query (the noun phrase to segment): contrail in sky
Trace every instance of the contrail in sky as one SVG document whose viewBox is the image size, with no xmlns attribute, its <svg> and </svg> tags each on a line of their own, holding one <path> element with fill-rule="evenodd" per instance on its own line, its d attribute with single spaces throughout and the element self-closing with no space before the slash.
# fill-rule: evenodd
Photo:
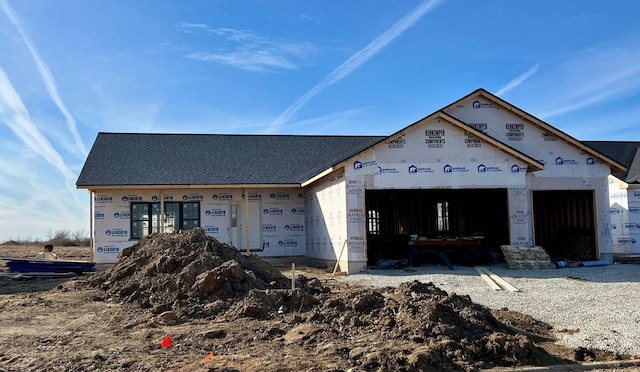
<svg viewBox="0 0 640 372">
<path fill-rule="evenodd" d="M 269 126 L 266 130 L 267 133 L 272 133 L 277 131 L 282 124 L 287 122 L 299 109 L 317 94 L 325 88 L 341 80 L 367 61 L 406 30 L 414 25 L 425 15 L 445 0 L 428 0 L 423 2 L 416 8 L 402 18 L 386 31 L 376 38 L 365 47 L 351 56 L 328 75 L 319 83 L 297 100 L 290 106 L 274 121 Z"/>
<path fill-rule="evenodd" d="M 56 151 L 48 140 L 38 129 L 32 121 L 28 112 L 22 101 L 2 68 L 0 68 L 0 117 L 3 117 L 3 121 L 23 143 L 29 147 L 34 153 L 38 154 L 63 174 L 66 179 L 72 181 L 75 177 L 73 172 L 68 168 L 60 154 Z"/>
<path fill-rule="evenodd" d="M 519 76 L 512 80 L 499 90 L 496 94 L 496 96 L 500 96 L 505 93 L 518 86 L 537 72 L 540 64 L 536 64 L 536 65 L 523 74 Z"/>
<path fill-rule="evenodd" d="M 33 58 L 43 80 L 45 86 L 51 98 L 62 113 L 66 119 L 67 126 L 71 133 L 75 141 L 77 147 L 83 156 L 86 156 L 87 150 L 83 142 L 77 129 L 76 122 L 59 95 L 56 85 L 55 79 L 50 70 L 41 57 L 33 44 L 23 30 L 19 19 L 10 5 L 7 0 L 0 0 L 4 12 L 17 29 L 24 42 L 27 46 Z"/>
</svg>

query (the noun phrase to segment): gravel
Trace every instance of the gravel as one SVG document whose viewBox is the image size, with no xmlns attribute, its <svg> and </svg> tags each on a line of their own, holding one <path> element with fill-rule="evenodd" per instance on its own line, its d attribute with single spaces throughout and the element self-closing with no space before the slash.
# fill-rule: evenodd
<svg viewBox="0 0 640 372">
<path fill-rule="evenodd" d="M 597 348 L 640 358 L 640 264 L 615 264 L 606 266 L 531 270 L 512 270 L 505 264 L 494 264 L 487 267 L 521 292 L 497 291 L 490 288 L 473 267 L 460 266 L 451 271 L 446 266 L 432 265 L 399 269 L 369 269 L 365 272 L 336 278 L 345 282 L 374 287 L 396 286 L 407 281 L 433 282 L 437 286 L 451 294 L 468 295 L 475 302 L 493 309 L 506 308 L 524 313 L 551 325 L 557 334 L 558 343 L 574 348 Z"/>
</svg>

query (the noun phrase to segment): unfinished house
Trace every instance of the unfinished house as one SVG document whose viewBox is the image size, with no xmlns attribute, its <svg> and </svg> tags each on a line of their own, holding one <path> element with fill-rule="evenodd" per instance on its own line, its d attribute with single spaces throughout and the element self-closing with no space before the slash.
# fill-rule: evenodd
<svg viewBox="0 0 640 372">
<path fill-rule="evenodd" d="M 310 262 L 339 263 L 341 271 L 358 272 L 382 259 L 423 259 L 417 253 L 448 248 L 450 259 L 462 263 L 474 263 L 492 258 L 502 245 L 543 246 L 551 256 L 571 260 L 610 260 L 617 251 L 639 251 L 635 244 L 616 244 L 617 228 L 621 228 L 610 202 L 615 182 L 626 183 L 625 211 L 637 211 L 636 178 L 621 180 L 615 175 L 630 174 L 627 163 L 594 143 L 584 143 L 484 90 L 480 89 L 388 136 L 319 136 L 99 133 L 77 181 L 77 187 L 90 192 L 94 258 L 96 262 L 114 262 L 119 252 L 148 234 L 198 228 L 222 242 L 265 257 L 303 257 Z"/>
<path fill-rule="evenodd" d="M 627 171 L 616 173 L 609 176 L 609 224 L 613 245 L 613 251 L 616 256 L 623 257 L 631 255 L 636 256 L 640 253 L 640 141 L 584 141 L 585 144 L 615 160 L 627 167 Z"/>
</svg>

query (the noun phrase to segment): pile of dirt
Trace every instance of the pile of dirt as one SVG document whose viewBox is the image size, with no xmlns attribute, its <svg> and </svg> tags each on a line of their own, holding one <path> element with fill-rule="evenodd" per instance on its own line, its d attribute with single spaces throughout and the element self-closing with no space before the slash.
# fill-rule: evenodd
<svg viewBox="0 0 640 372">
<path fill-rule="evenodd" d="M 143 308 L 149 308 L 155 315 L 171 310 L 177 319 L 191 317 L 203 317 L 218 312 L 212 303 L 227 302 L 243 297 L 252 289 L 285 288 L 289 282 L 275 267 L 255 255 L 245 256 L 233 247 L 219 242 L 215 239 L 206 235 L 202 229 L 168 233 L 150 234 L 132 246 L 123 250 L 114 266 L 108 271 L 96 274 L 89 283 L 105 290 L 107 297 L 122 302 L 137 303 Z"/>
<path fill-rule="evenodd" d="M 196 320 L 233 322 L 242 319 L 271 322 L 263 340 L 304 350 L 310 354 L 329 349 L 333 356 L 347 365 L 368 370 L 383 368 L 390 370 L 465 370 L 498 366 L 536 365 L 539 352 L 531 339 L 499 322 L 486 307 L 473 303 L 469 297 L 449 294 L 431 283 L 407 282 L 396 288 L 372 289 L 331 286 L 316 278 L 298 277 L 296 289 L 290 289 L 290 280 L 270 264 L 255 256 L 245 256 L 233 248 L 205 235 L 201 229 L 168 234 L 153 234 L 124 250 L 112 270 L 94 275 L 90 283 L 106 292 L 104 297 L 95 300 L 117 300 L 128 303 L 136 303 L 152 312 L 156 321 L 175 324 Z"/>
</svg>

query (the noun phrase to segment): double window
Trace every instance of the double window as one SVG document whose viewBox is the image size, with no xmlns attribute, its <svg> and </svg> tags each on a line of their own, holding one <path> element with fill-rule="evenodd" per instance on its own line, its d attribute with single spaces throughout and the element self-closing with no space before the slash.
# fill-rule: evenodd
<svg viewBox="0 0 640 372">
<path fill-rule="evenodd" d="M 171 232 L 179 230 L 190 230 L 200 226 L 200 204 L 196 202 L 166 202 L 164 206 L 164 232 Z M 161 231 L 160 227 L 161 223 L 161 207 L 159 202 L 145 202 L 141 203 L 131 203 L 131 239 L 136 240 L 152 233 L 157 233 Z"/>
</svg>

